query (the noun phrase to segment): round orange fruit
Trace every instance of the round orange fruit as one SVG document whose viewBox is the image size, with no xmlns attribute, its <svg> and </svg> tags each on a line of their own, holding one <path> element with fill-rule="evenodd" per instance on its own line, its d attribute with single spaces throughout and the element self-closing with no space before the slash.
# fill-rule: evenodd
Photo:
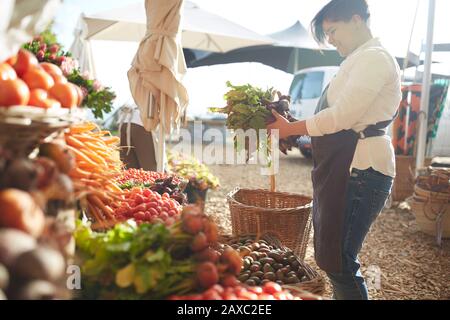
<svg viewBox="0 0 450 320">
<path fill-rule="evenodd" d="M 10 65 L 6 63 L 2 63 L 1 65 L 0 63 L 0 80 L 12 80 L 17 79 L 17 76 L 15 71 Z"/>
<path fill-rule="evenodd" d="M 16 79 L 12 80 L 0 80 L 0 106 L 7 107 L 17 105 L 27 105 L 29 101 L 30 96 L 30 92 L 28 87 L 25 82 L 20 79 Z"/>
<path fill-rule="evenodd" d="M 76 107 L 78 102 L 78 94 L 76 89 L 74 85 L 70 83 L 56 83 L 49 91 L 49 97 L 55 99 L 61 103 L 62 107 L 69 108 Z"/>
<path fill-rule="evenodd" d="M 31 68 L 24 74 L 22 78 L 27 84 L 31 90 L 34 89 L 41 89 L 48 90 L 52 87 L 53 87 L 55 83 L 52 77 L 46 72 L 42 69 L 36 68 Z"/>
<path fill-rule="evenodd" d="M 14 68 L 18 76 L 21 77 L 32 67 L 38 65 L 38 61 L 34 54 L 24 49 L 20 49 L 18 54 L 16 63 L 14 64 Z"/>
</svg>

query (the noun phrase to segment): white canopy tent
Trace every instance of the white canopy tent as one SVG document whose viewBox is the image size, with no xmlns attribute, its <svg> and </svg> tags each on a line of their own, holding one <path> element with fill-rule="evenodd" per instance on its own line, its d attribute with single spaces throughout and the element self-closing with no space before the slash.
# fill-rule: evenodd
<svg viewBox="0 0 450 320">
<path fill-rule="evenodd" d="M 268 44 L 273 43 L 272 39 L 254 32 L 219 16 L 203 10 L 189 0 L 184 3 L 183 22 L 182 44 L 184 48 L 194 49 L 217 52 L 224 52 L 246 46 Z M 144 2 L 142 1 L 128 6 L 103 12 L 88 16 L 81 16 L 85 24 L 83 28 L 85 32 L 77 35 L 81 35 L 87 40 L 98 40 L 131 41 L 140 42 L 146 33 L 146 19 L 144 6 Z"/>
</svg>

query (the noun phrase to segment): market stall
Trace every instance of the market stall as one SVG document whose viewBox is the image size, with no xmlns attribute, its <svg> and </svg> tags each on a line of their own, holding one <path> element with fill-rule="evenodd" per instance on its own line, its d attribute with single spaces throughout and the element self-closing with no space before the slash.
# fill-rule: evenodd
<svg viewBox="0 0 450 320">
<path fill-rule="evenodd" d="M 171 154 L 167 172 L 152 172 L 126 168 L 119 158 L 118 138 L 84 118 L 86 109 L 94 110 L 100 118 L 113 99 L 114 93 L 81 74 L 75 63 L 57 42 L 52 33 L 47 31 L 23 45 L 19 52 L 0 63 L 0 126 L 0 297 L 11 299 L 157 299 L 292 300 L 319 299 L 324 289 L 323 279 L 280 239 L 261 229 L 254 234 L 251 230 L 237 230 L 233 237 L 219 234 L 217 225 L 204 212 L 205 197 L 201 195 L 208 190 L 219 187 L 219 183 L 206 167 L 194 159 Z M 67 284 L 74 265 L 81 271 L 80 290 L 74 291 Z M 285 107 L 287 97 L 281 97 L 272 107 Z M 302 212 L 309 224 L 310 207 L 305 206 Z M 267 95 L 267 99 L 274 100 L 275 95 Z M 288 209 L 285 202 L 281 211 Z"/>
</svg>

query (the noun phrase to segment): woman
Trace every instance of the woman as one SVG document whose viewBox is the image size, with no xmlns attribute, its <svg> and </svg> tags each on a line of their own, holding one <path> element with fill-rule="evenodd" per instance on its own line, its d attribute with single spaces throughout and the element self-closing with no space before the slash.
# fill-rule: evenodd
<svg viewBox="0 0 450 320">
<path fill-rule="evenodd" d="M 317 107 L 315 116 L 307 120 L 291 123 L 274 112 L 277 120 L 268 130 L 278 129 L 280 139 L 293 135 L 308 135 L 312 137 L 314 167 L 312 174 L 314 192 L 313 215 L 315 256 L 318 266 L 326 272 L 332 284 L 335 299 L 358 300 L 368 300 L 368 292 L 365 281 L 360 272 L 360 265 L 357 257 L 370 227 L 383 208 L 390 193 L 395 172 L 395 156 L 390 138 L 387 134 L 387 128 L 394 118 L 401 99 L 400 70 L 396 61 L 382 46 L 379 40 L 373 37 L 368 22 L 370 15 L 366 0 L 332 0 L 316 15 L 311 24 L 315 38 L 321 44 L 328 42 L 336 48 L 340 55 L 346 58 L 336 76 L 324 92 Z"/>
</svg>

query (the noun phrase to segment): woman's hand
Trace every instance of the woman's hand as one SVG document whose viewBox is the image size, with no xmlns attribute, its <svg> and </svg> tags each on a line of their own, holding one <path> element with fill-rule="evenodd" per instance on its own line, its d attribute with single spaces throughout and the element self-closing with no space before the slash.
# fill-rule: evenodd
<svg viewBox="0 0 450 320">
<path fill-rule="evenodd" d="M 288 120 L 283 117 L 277 112 L 274 110 L 272 110 L 272 113 L 276 119 L 277 120 L 273 123 L 267 126 L 267 128 L 270 135 L 272 129 L 273 130 L 279 130 L 279 139 L 284 139 L 292 135 L 291 130 L 291 125 Z"/>
<path fill-rule="evenodd" d="M 277 111 L 272 110 L 272 113 L 276 119 L 275 122 L 267 126 L 268 131 L 269 135 L 271 130 L 279 130 L 279 139 L 284 139 L 290 136 L 304 136 L 309 134 L 306 127 L 306 121 L 299 121 L 290 123 L 289 121 L 276 112 Z"/>
</svg>

